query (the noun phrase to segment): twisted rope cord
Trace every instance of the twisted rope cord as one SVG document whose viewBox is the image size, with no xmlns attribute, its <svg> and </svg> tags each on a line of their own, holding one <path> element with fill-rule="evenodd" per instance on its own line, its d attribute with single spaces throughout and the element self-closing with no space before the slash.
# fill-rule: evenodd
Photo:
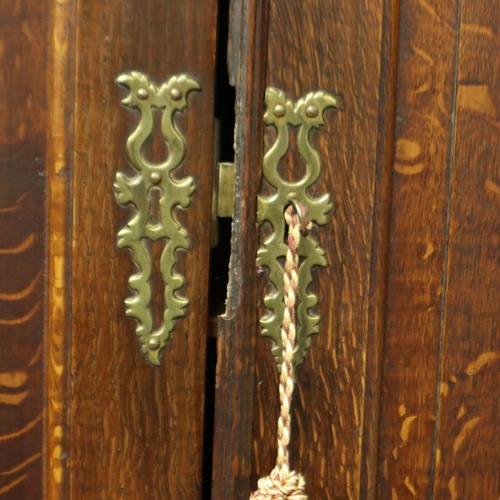
<svg viewBox="0 0 500 500">
<path fill-rule="evenodd" d="M 300 220 L 297 214 L 293 212 L 293 204 L 285 210 L 285 221 L 289 227 L 288 238 L 288 245 L 284 270 L 284 287 L 285 309 L 281 330 L 281 336 L 283 351 L 283 361 L 279 385 L 280 404 L 281 408 L 278 423 L 278 449 L 276 465 L 270 475 L 258 480 L 258 490 L 250 495 L 250 500 L 307 500 L 304 476 L 294 471 L 290 471 L 288 446 L 290 442 L 291 430 L 291 408 L 292 398 L 295 381 L 292 360 L 296 337 L 296 323 L 295 308 L 298 283 L 298 270 L 299 266 L 298 249 L 300 241 Z"/>
</svg>

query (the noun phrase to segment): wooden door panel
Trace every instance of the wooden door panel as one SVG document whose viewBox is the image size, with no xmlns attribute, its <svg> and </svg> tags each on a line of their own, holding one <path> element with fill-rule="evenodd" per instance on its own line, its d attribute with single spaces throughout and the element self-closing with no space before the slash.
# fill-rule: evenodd
<svg viewBox="0 0 500 500">
<path fill-rule="evenodd" d="M 431 9 L 424 3 L 401 3 L 399 37 L 398 91 L 396 99 L 395 155 L 393 168 L 391 224 L 386 305 L 387 309 L 381 387 L 379 471 L 379 497 L 390 498 L 392 494 L 399 498 L 427 497 L 431 489 L 431 471 L 435 458 L 433 451 L 436 400 L 443 291 L 443 268 L 446 256 L 445 237 L 449 201 L 448 194 L 452 161 L 453 121 L 452 117 L 457 49 L 456 38 L 458 3 L 444 5 L 434 2 Z"/>
<path fill-rule="evenodd" d="M 318 270 L 315 284 L 329 307 L 324 312 L 321 300 L 318 309 L 324 316 L 321 334 L 312 343 L 324 347 L 311 349 L 310 360 L 299 371 L 298 395 L 295 404 L 295 438 L 292 442 L 292 466 L 306 473 L 309 494 L 338 498 L 408 498 L 432 495 L 435 469 L 443 459 L 441 447 L 436 448 L 439 383 L 441 370 L 445 293 L 451 177 L 455 135 L 454 109 L 457 98 L 458 22 L 459 5 L 386 2 L 383 6 L 384 19 L 368 15 L 366 31 L 374 36 L 378 18 L 383 32 L 381 47 L 373 38 L 350 57 L 358 62 L 354 65 L 356 89 L 344 91 L 341 84 L 334 90 L 344 93 L 347 108 L 334 119 L 341 121 L 338 156 L 329 152 L 331 134 L 318 134 L 317 142 L 328 158 L 341 157 L 340 165 L 350 165 L 357 175 L 350 179 L 348 170 L 337 179 L 327 166 L 327 179 L 318 183 L 317 192 L 334 191 L 334 199 L 341 200 L 334 211 L 334 231 L 318 230 L 318 235 L 330 256 L 327 270 Z M 297 99 L 303 89 L 324 88 L 321 55 L 327 53 L 326 74 L 334 56 L 335 34 L 321 32 L 322 21 L 332 27 L 336 16 L 346 15 L 341 39 L 349 42 L 352 25 L 361 26 L 354 5 L 349 15 L 339 6 L 321 11 L 316 2 L 301 4 L 300 11 L 292 4 L 273 3 L 270 7 L 270 19 L 266 85 L 278 86 Z M 275 455 L 275 427 L 272 415 L 277 415 L 277 376 L 266 341 L 257 336 L 255 398 L 253 404 L 253 480 L 271 470 Z M 363 105 L 358 114 L 368 121 L 378 114 L 378 124 L 369 130 L 378 132 L 378 144 L 360 161 L 361 144 L 372 145 L 370 132 L 356 128 L 356 109 L 348 108 L 357 96 Z M 355 354 L 330 370 L 320 382 L 313 372 L 328 365 L 325 353 L 347 352 L 350 347 Z M 366 82 L 371 68 L 380 88 L 380 96 L 370 88 L 366 94 L 380 99 L 372 114 L 358 82 Z M 366 296 L 361 291 L 357 309 L 336 287 L 348 286 L 350 276 L 361 289 L 366 282 Z M 496 353 L 478 345 L 478 360 L 492 368 Z M 493 121 L 491 98 L 484 100 L 474 95 L 475 104 Z M 310 412 L 314 399 L 318 399 L 326 417 Z M 342 68 L 349 62 L 334 60 L 338 81 L 343 79 Z M 298 174 L 300 162 L 290 154 L 288 168 Z M 461 290 L 470 282 L 463 279 L 452 293 L 464 300 Z M 351 217 L 355 222 L 352 227 L 368 229 L 354 236 L 349 232 Z M 466 22 L 464 30 L 487 36 L 488 29 L 472 29 Z M 483 489 L 493 495 L 495 475 Z M 243 426 L 244 417 L 236 416 L 230 423 Z M 478 301 L 486 315 L 491 302 Z M 359 70 L 366 57 L 375 65 Z M 267 286 L 264 278 L 259 285 L 261 298 Z M 346 432 L 361 422 L 359 434 Z M 370 154 L 374 154 L 376 169 L 370 170 Z M 338 334 L 338 349 L 328 349 Z M 487 429 L 494 430 L 496 423 L 490 417 Z M 488 335 L 488 345 L 494 345 L 493 333 Z M 348 138 L 342 134 L 351 129 L 356 132 Z M 321 285 L 322 273 L 327 273 L 326 285 Z M 362 322 L 366 306 L 368 324 Z M 380 67 L 376 63 L 379 53 L 383 61 Z M 356 205 L 358 194 L 365 205 Z M 353 270 L 346 265 L 352 256 Z M 460 335 L 469 337 L 464 326 Z M 478 51 L 470 59 L 479 61 Z M 484 407 L 476 400 L 476 411 Z M 453 355 L 462 359 L 462 350 Z M 370 255 L 370 263 L 360 257 Z M 453 446 L 444 436 L 445 446 Z M 336 257 L 341 266 L 335 271 Z M 255 237 L 237 232 L 243 238 Z M 321 39 L 321 48 L 315 45 Z"/>
<path fill-rule="evenodd" d="M 231 258 L 229 272 L 228 296 L 225 313 L 219 319 L 217 350 L 218 357 L 215 402 L 214 455 L 212 498 L 248 498 L 251 492 L 253 395 L 255 379 L 255 347 L 258 318 L 257 314 L 258 286 L 255 259 L 259 241 L 256 212 L 256 202 L 261 176 L 261 164 L 263 152 L 263 127 L 264 99 L 254 98 L 265 94 L 265 89 L 269 3 L 257 0 L 231 0 L 231 15 L 228 44 L 228 58 L 229 80 L 236 88 L 235 162 L 236 170 L 236 194 L 231 243 Z"/>
<path fill-rule="evenodd" d="M 47 99 L 45 66 L 47 62 L 46 48 L 42 42 L 48 33 L 49 25 L 48 7 L 42 2 L 29 1 L 25 2 L 7 1 L 0 4 L 0 87 L 3 97 L 0 103 L 0 335 L 2 346 L 0 353 L 0 498 L 38 500 L 43 498 L 43 419 L 45 398 L 43 384 L 44 358 L 44 315 L 45 219 L 45 176 L 47 143 L 45 132 L 47 117 Z"/>
<path fill-rule="evenodd" d="M 255 257 L 259 241 L 256 219 L 256 203 L 261 174 L 260 164 L 263 152 L 263 126 L 264 100 L 254 96 L 264 96 L 268 19 L 268 3 L 257 0 L 243 1 L 231 0 L 228 52 L 229 81 L 236 87 L 235 162 L 236 171 L 235 202 L 232 229 L 228 292 L 225 313 L 219 317 L 217 344 L 217 361 L 213 458 L 213 475 L 212 498 L 223 499 L 248 498 L 251 491 L 252 409 L 255 378 L 255 366 L 254 362 L 257 320 L 257 275 L 255 271 Z"/>
<path fill-rule="evenodd" d="M 365 389 L 365 381 L 372 238 L 378 141 L 383 2 L 359 2 L 273 1 L 270 7 L 266 85 L 280 88 L 294 101 L 313 90 L 321 90 L 340 95 L 344 103 L 340 112 L 325 112 L 325 126 L 311 135 L 323 162 L 323 169 L 317 182 L 311 190 L 316 195 L 330 193 L 334 207 L 326 225 L 314 231 L 314 236 L 326 252 L 327 268 L 316 269 L 311 287 L 318 295 L 319 301 L 315 309 L 321 317 L 319 334 L 311 338 L 312 346 L 303 365 L 299 367 L 293 414 L 293 432 L 291 444 L 291 467 L 306 475 L 306 489 L 311 498 L 359 498 Z M 276 457 L 276 423 L 278 416 L 278 375 L 268 340 L 260 337 L 257 327 L 256 360 L 256 376 L 253 425 L 253 488 L 257 478 L 266 475 L 272 470 Z M 282 176 L 298 180 L 304 173 L 303 162 L 295 149 L 283 160 Z M 267 285 L 268 273 L 263 273 L 259 283 L 258 300 L 262 302 Z M 274 139 L 274 131 L 269 127 L 265 130 L 267 150 Z"/>
<path fill-rule="evenodd" d="M 500 150 L 500 134 L 498 114 L 500 108 L 499 41 L 493 34 L 500 24 L 500 15 L 496 3 L 472 0 L 462 2 L 460 21 L 460 36 L 455 113 L 454 156 L 452 179 L 444 320 L 442 335 L 438 432 L 436 439 L 436 476 L 434 482 L 434 497 L 443 499 L 498 498 L 500 491 L 500 475 L 497 465 L 500 461 L 500 424 L 498 402 L 498 391 L 500 376 L 499 348 L 500 342 L 498 305 L 500 298 L 500 212 L 499 208 Z"/>
<path fill-rule="evenodd" d="M 179 2 L 149 1 L 79 3 L 76 36 L 75 149 L 73 193 L 72 310 L 70 425 L 71 498 L 200 498 L 203 433 L 206 328 L 211 192 L 212 188 L 214 72 L 217 4 L 212 0 Z M 194 175 L 197 187 L 188 210 L 176 209 L 176 216 L 189 233 L 192 248 L 187 252 L 179 251 L 175 270 L 187 279 L 180 294 L 191 299 L 186 318 L 177 319 L 172 341 L 167 343 L 160 368 L 153 368 L 141 353 L 135 333 L 135 321 L 125 316 L 123 300 L 128 296 L 127 279 L 134 270 L 129 252 L 116 249 L 116 232 L 130 219 L 130 213 L 117 205 L 112 188 L 116 171 L 127 170 L 125 140 L 137 126 L 139 116 L 121 107 L 120 100 L 125 97 L 114 81 L 119 74 L 131 70 L 142 71 L 158 85 L 174 74 L 187 73 L 200 82 L 201 92 L 189 95 L 189 108 L 175 118 L 186 138 L 187 152 L 184 163 L 173 175 L 179 178 Z M 168 154 L 157 129 L 157 136 L 145 154 L 158 163 Z"/>
<path fill-rule="evenodd" d="M 313 346 L 304 365 L 299 368 L 298 391 L 295 402 L 292 465 L 306 475 L 309 495 L 324 498 L 344 498 L 349 494 L 357 496 L 360 486 L 365 365 L 364 349 L 368 333 L 370 266 L 379 116 L 378 95 L 382 77 L 387 84 L 387 75 L 380 74 L 382 3 L 359 6 L 333 2 L 327 6 L 311 1 L 300 4 L 279 2 L 261 4 L 270 8 L 269 39 L 265 85 L 281 88 L 294 101 L 311 90 L 320 89 L 343 95 L 346 105 L 340 113 L 328 113 L 325 127 L 314 137 L 325 166 L 314 193 L 331 192 L 335 207 L 330 224 L 314 233 L 327 253 L 328 267 L 317 271 L 312 288 L 319 290 L 320 302 L 318 310 L 322 316 L 321 333 L 313 339 Z M 217 498 L 247 498 L 250 491 L 247 475 L 249 470 L 248 421 L 252 385 L 256 388 L 253 403 L 252 472 L 251 488 L 255 488 L 256 477 L 271 472 L 276 454 L 276 422 L 278 415 L 277 372 L 268 341 L 260 338 L 256 315 L 257 301 L 261 301 L 267 287 L 265 279 L 259 279 L 257 296 L 248 285 L 255 282 L 255 211 L 239 210 L 237 202 L 233 239 L 233 259 L 240 267 L 233 268 L 226 321 L 222 320 L 219 356 L 215 461 L 222 465 L 223 485 L 216 483 Z M 240 151 L 238 139 L 256 139 L 259 153 L 263 140 L 254 114 L 263 112 L 261 103 L 249 108 L 254 116 L 240 118 L 242 124 L 238 129 L 236 162 L 242 181 L 240 194 L 250 206 L 256 206 L 256 165 L 249 163 L 250 154 Z M 237 81 L 241 95 L 262 87 L 258 52 L 254 44 L 255 31 L 248 29 L 237 42 L 231 38 L 230 62 L 239 66 Z M 290 153 L 286 166 L 301 176 L 301 161 L 297 153 Z M 239 373 L 252 365 L 253 334 L 256 338 L 255 379 Z M 234 2 L 234 12 L 248 14 L 255 3 Z M 229 440 L 217 426 L 223 424 L 230 430 Z M 267 18 L 254 9 L 257 24 Z M 389 121 L 380 120 L 382 130 L 392 127 Z M 244 104 L 237 101 L 237 109 L 247 110 Z M 236 45 L 240 50 L 239 56 L 234 55 Z M 214 470 L 215 481 L 221 471 Z M 232 444 L 225 447 L 217 442 Z"/>
</svg>

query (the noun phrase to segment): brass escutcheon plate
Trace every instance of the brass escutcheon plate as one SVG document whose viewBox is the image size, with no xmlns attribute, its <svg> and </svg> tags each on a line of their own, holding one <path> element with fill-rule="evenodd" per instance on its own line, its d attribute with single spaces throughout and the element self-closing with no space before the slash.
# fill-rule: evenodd
<svg viewBox="0 0 500 500">
<path fill-rule="evenodd" d="M 270 222 L 274 230 L 259 250 L 257 256 L 258 265 L 268 268 L 274 289 L 265 297 L 264 302 L 269 311 L 261 320 L 262 335 L 272 339 L 272 352 L 279 369 L 283 361 L 281 334 L 281 324 L 285 308 L 284 297 L 284 272 L 279 260 L 286 255 L 284 210 L 292 201 L 303 207 L 308 220 L 322 226 L 328 221 L 326 215 L 332 207 L 328 193 L 318 198 L 312 198 L 307 191 L 318 179 L 321 169 L 321 161 L 317 152 L 312 146 L 309 138 L 311 130 L 324 124 L 323 114 L 326 109 L 338 107 L 337 98 L 323 91 L 311 92 L 295 103 L 287 99 L 283 91 L 273 88 L 267 88 L 265 99 L 267 109 L 264 116 L 265 125 L 274 126 L 277 132 L 276 140 L 263 158 L 263 173 L 266 179 L 275 190 L 274 194 L 267 196 L 258 195 L 258 222 Z M 324 252 L 310 234 L 304 231 L 299 244 L 299 255 L 302 261 L 299 270 L 297 295 L 300 302 L 297 310 L 298 328 L 296 345 L 292 362 L 295 367 L 302 362 L 310 345 L 310 336 L 318 332 L 319 316 L 310 311 L 317 303 L 317 295 L 307 290 L 312 280 L 311 269 L 315 266 L 327 266 Z M 298 150 L 306 165 L 306 174 L 296 182 L 287 182 L 278 174 L 278 164 L 289 148 L 289 126 L 299 127 L 297 142 Z"/>
<path fill-rule="evenodd" d="M 140 121 L 128 138 L 126 145 L 127 156 L 137 173 L 131 178 L 118 171 L 114 188 L 116 200 L 121 205 L 133 204 L 137 212 L 118 233 L 118 248 L 130 248 L 138 272 L 129 277 L 128 284 L 135 294 L 125 300 L 126 314 L 138 321 L 136 331 L 141 343 L 141 350 L 153 365 L 160 365 L 159 354 L 171 336 L 177 318 L 183 317 L 189 300 L 179 295 L 177 291 L 185 285 L 184 277 L 175 272 L 176 254 L 179 249 L 189 250 L 190 244 L 188 233 L 176 220 L 173 212 L 176 207 L 188 208 L 191 203 L 191 197 L 196 187 L 194 178 L 190 176 L 180 180 L 172 178 L 172 173 L 183 162 L 186 152 L 186 142 L 174 123 L 174 115 L 186 109 L 188 94 L 194 90 L 200 90 L 199 82 L 184 74 L 173 76 L 159 87 L 150 82 L 149 77 L 139 72 L 133 71 L 119 75 L 116 83 L 129 89 L 131 93 L 121 102 L 125 107 L 139 109 Z M 160 268 L 164 284 L 164 306 L 163 323 L 156 331 L 153 327 L 153 315 L 151 309 L 152 290 L 150 280 L 152 269 L 152 257 L 148 248 L 147 240 L 155 241 L 166 240 L 160 259 Z M 170 151 L 168 158 L 161 164 L 152 164 L 142 156 L 141 149 L 153 131 L 153 108 L 162 109 L 161 131 Z M 158 221 L 151 222 L 150 216 L 153 200 L 152 189 L 160 190 Z"/>
</svg>

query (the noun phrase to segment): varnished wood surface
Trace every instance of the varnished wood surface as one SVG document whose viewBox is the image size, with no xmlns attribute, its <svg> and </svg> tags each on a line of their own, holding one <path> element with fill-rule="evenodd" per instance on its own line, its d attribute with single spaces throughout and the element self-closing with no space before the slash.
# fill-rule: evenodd
<svg viewBox="0 0 500 500">
<path fill-rule="evenodd" d="M 400 11 L 398 89 L 396 107 L 395 151 L 392 197 L 391 239 L 386 303 L 387 309 L 381 390 L 379 472 L 379 498 L 409 499 L 428 498 L 432 490 L 432 477 L 435 460 L 434 447 L 436 412 L 436 397 L 440 350 L 443 292 L 450 177 L 453 154 L 453 122 L 457 36 L 458 1 L 445 3 L 435 1 L 429 2 L 402 2 Z"/>
<path fill-rule="evenodd" d="M 299 396 L 296 404 L 294 433 L 302 436 L 292 448 L 292 467 L 306 473 L 309 495 L 330 498 L 497 498 L 498 474 L 491 464 L 498 462 L 495 437 L 499 426 L 494 404 L 487 401 L 497 393 L 493 387 L 497 372 L 498 346 L 495 323 L 496 273 L 491 271 L 495 242 L 494 196 L 498 196 L 495 157 L 497 106 L 492 94 L 495 87 L 495 14 L 473 2 L 462 4 L 461 45 L 458 53 L 459 4 L 386 2 L 384 13 L 379 119 L 378 166 L 374 192 L 374 237 L 362 232 L 359 218 L 354 227 L 369 238 L 356 240 L 350 249 L 348 231 L 337 236 L 340 246 L 337 251 L 342 268 L 337 275 L 329 271 L 330 302 L 341 308 L 336 322 L 329 320 L 326 345 L 333 339 L 333 323 L 341 335 L 344 320 L 351 337 L 339 338 L 340 353 L 361 345 L 353 334 L 359 331 L 363 314 L 348 315 L 350 303 L 335 289 L 347 285 L 351 276 L 345 261 L 364 246 L 371 255 L 369 318 L 358 367 L 355 355 L 338 363 L 332 371 L 343 371 L 352 378 L 324 375 L 325 359 L 313 348 L 310 355 L 314 368 L 322 370 L 320 382 L 306 363 L 299 371 Z M 297 98 L 309 79 L 320 78 L 316 61 L 330 46 L 326 35 L 318 33 L 319 20 L 306 24 L 318 6 L 314 2 L 302 4 L 300 20 L 292 4 L 272 4 L 267 81 Z M 275 456 L 276 372 L 262 362 L 269 349 L 258 339 L 256 355 L 256 398 L 254 402 L 254 479 L 271 470 Z M 352 203 L 354 195 L 344 183 L 337 196 Z M 316 283 L 324 300 L 328 292 L 318 269 Z M 370 135 L 357 131 L 349 138 L 357 146 Z M 303 48 L 320 37 L 323 49 L 308 52 Z M 322 140 L 320 130 L 317 141 L 326 157 L 335 157 Z M 362 437 L 354 430 L 358 414 L 362 414 Z M 287 171 L 301 171 L 290 154 Z M 481 198 L 489 194 L 492 207 L 482 209 Z M 488 286 L 474 285 L 476 275 L 483 276 Z M 322 184 L 336 192 L 333 176 Z M 459 199 L 450 214 L 450 192 Z M 476 129 L 485 130 L 480 151 Z M 342 222 L 342 207 L 338 207 L 333 220 Z M 471 164 L 470 148 L 475 151 L 472 157 L 486 172 Z M 355 194 L 364 189 L 358 173 Z M 354 405 L 345 398 L 346 385 L 354 399 Z M 306 62 L 317 72 L 299 71 Z M 292 35 L 301 32 L 310 34 L 299 41 Z M 358 286 L 363 283 L 359 273 L 352 274 Z M 355 376 L 360 376 L 360 390 L 356 391 Z M 311 409 L 316 401 L 320 404 L 314 415 Z M 475 386 L 468 378 L 479 375 Z M 476 341 L 472 331 L 483 332 Z M 366 101 L 362 112 L 370 116 Z M 348 221 L 354 211 L 348 210 L 345 216 Z M 334 402 L 329 410 L 329 392 Z M 472 406 L 469 419 L 466 402 Z M 349 96 L 344 93 L 348 113 Z M 454 157 L 463 164 L 454 166 Z M 474 448 L 473 436 L 480 441 Z M 261 293 L 267 286 L 261 281 Z M 446 282 L 449 298 L 444 295 Z"/>
<path fill-rule="evenodd" d="M 45 136 L 46 104 L 46 49 L 40 41 L 48 34 L 48 9 L 46 3 L 33 1 L 22 2 L 8 1 L 0 3 L 0 88 L 3 96 L 0 102 L 0 335 L 2 346 L 0 353 L 0 498 L 7 500 L 41 500 L 43 496 L 43 415 L 44 399 L 43 376 L 44 358 L 44 272 L 45 246 L 44 223 L 45 219 L 44 178 L 46 145 Z"/>
<path fill-rule="evenodd" d="M 216 2 L 191 0 L 181 2 L 155 0 L 147 2 L 80 2 L 78 11 L 76 54 L 75 158 L 73 192 L 74 209 L 73 232 L 71 436 L 71 499 L 199 499 L 201 494 L 207 296 L 210 231 L 211 172 L 213 153 L 213 95 L 216 12 Z M 203 91 L 189 95 L 189 108 L 175 118 L 187 141 L 187 157 L 174 176 L 194 175 L 197 185 L 189 210 L 176 210 L 176 216 L 191 235 L 191 251 L 178 253 L 176 271 L 186 277 L 186 284 L 180 292 L 190 299 L 186 318 L 177 320 L 173 338 L 164 350 L 162 367 L 152 368 L 141 354 L 135 332 L 135 321 L 125 315 L 123 300 L 131 293 L 126 284 L 129 274 L 134 271 L 129 252 L 116 249 L 116 233 L 130 217 L 130 212 L 118 206 L 114 199 L 112 186 L 116 170 L 130 171 L 125 155 L 126 137 L 136 128 L 139 116 L 121 107 L 120 102 L 125 93 L 113 83 L 118 74 L 132 70 L 143 71 L 159 84 L 175 73 L 187 72 L 199 81 Z M 168 152 L 161 138 L 157 137 L 145 152 L 159 162 Z"/>
<path fill-rule="evenodd" d="M 311 289 L 318 293 L 319 303 L 315 309 L 321 316 L 320 333 L 312 338 L 312 346 L 303 365 L 299 367 L 296 391 L 294 396 L 291 450 L 291 467 L 305 475 L 309 498 L 336 499 L 359 498 L 363 425 L 370 273 L 379 105 L 380 68 L 383 1 L 343 2 L 275 1 L 271 3 L 267 76 L 267 85 L 281 89 L 294 101 L 313 90 L 323 90 L 342 96 L 345 106 L 338 112 L 326 111 L 325 126 L 312 133 L 312 141 L 320 153 L 324 168 L 312 191 L 316 194 L 330 193 L 334 206 L 326 225 L 312 232 L 326 253 L 328 267 L 315 270 Z M 253 463 L 252 486 L 255 487 L 257 478 L 268 474 L 273 468 L 276 457 L 276 424 L 279 413 L 278 400 L 277 369 L 271 354 L 269 340 L 260 337 L 260 327 L 257 326 L 256 375 L 253 428 Z M 283 160 L 282 174 L 297 179 L 303 175 L 302 161 L 296 149 Z M 266 272 L 260 280 L 258 298 L 262 301 L 266 287 Z M 266 131 L 266 149 L 275 139 L 270 126 Z"/>
<path fill-rule="evenodd" d="M 230 44 L 228 54 L 229 59 L 230 77 L 236 84 L 236 133 L 235 138 L 236 192 L 235 211 L 232 229 L 232 253 L 229 274 L 228 298 L 225 313 L 219 320 L 216 385 L 212 499 L 220 500 L 248 499 L 253 486 L 250 482 L 252 443 L 252 400 L 255 381 L 254 358 L 258 292 L 255 258 L 258 246 L 258 232 L 256 226 L 256 208 L 257 192 L 260 181 L 260 166 L 263 150 L 263 100 L 255 96 L 264 96 L 269 2 L 250 0 L 232 2 L 232 13 L 238 12 L 238 18 L 233 17 L 229 37 Z M 235 54 L 230 47 L 238 47 L 239 51 Z"/>
<path fill-rule="evenodd" d="M 500 13 L 497 3 L 477 0 L 463 0 L 461 4 L 459 52 L 455 114 L 454 157 L 452 181 L 445 305 L 441 352 L 439 411 L 436 447 L 436 469 L 434 483 L 434 498 L 447 500 L 496 499 L 500 496 L 500 416 L 499 408 L 500 366 L 500 316 L 498 308 L 500 297 L 500 45 L 499 37 Z"/>
</svg>

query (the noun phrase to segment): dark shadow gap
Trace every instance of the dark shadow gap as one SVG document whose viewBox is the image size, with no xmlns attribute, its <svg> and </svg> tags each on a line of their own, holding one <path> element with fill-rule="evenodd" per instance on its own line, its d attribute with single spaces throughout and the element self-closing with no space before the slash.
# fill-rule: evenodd
<svg viewBox="0 0 500 500">
<path fill-rule="evenodd" d="M 213 329 L 209 325 L 217 321 L 217 316 L 224 312 L 229 274 L 229 263 L 231 252 L 231 226 L 232 220 L 228 218 L 217 218 L 215 222 L 218 226 L 218 244 L 211 250 L 208 304 L 206 363 L 204 427 L 203 457 L 202 470 L 202 500 L 207 500 L 211 499 L 212 481 L 215 398 L 215 392 L 217 357 L 217 342 L 215 335 L 211 336 L 209 332 Z M 218 14 L 215 89 L 215 116 L 220 125 L 219 143 L 214 145 L 217 149 L 214 156 L 221 162 L 234 162 L 235 93 L 235 89 L 230 85 L 227 64 L 227 51 L 229 22 L 230 0 L 218 0 Z"/>
</svg>

